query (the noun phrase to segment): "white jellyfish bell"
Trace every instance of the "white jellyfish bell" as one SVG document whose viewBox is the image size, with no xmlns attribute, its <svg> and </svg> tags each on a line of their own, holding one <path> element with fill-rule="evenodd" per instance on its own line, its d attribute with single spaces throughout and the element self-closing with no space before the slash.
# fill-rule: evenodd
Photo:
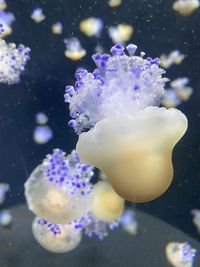
<svg viewBox="0 0 200 267">
<path fill-rule="evenodd" d="M 56 149 L 52 155 L 48 155 L 41 166 L 40 165 L 34 170 L 25 184 L 25 195 L 29 209 L 38 216 L 47 220 L 53 223 L 58 223 L 60 224 L 67 223 L 79 218 L 85 214 L 90 210 L 92 198 L 91 190 L 92 186 L 88 183 L 93 173 L 91 167 L 80 163 L 79 159 L 73 161 L 66 158 L 65 153 L 58 149 Z"/>
<path fill-rule="evenodd" d="M 163 71 L 159 66 L 161 60 L 157 59 L 139 57 L 134 55 L 137 48 L 135 45 L 131 44 L 126 47 L 130 56 L 125 54 L 123 45 L 116 44 L 111 50 L 112 56 L 107 54 L 101 55 L 97 54 L 92 57 L 98 67 L 91 74 L 85 70 L 79 70 L 76 74 L 77 82 L 74 89 L 71 85 L 66 87 L 65 101 L 70 103 L 70 113 L 72 120 L 68 123 L 79 135 L 79 137 L 76 149 L 82 161 L 95 166 L 105 173 L 115 191 L 124 199 L 134 202 L 145 202 L 155 199 L 164 193 L 172 182 L 173 175 L 172 156 L 173 149 L 176 144 L 184 134 L 187 128 L 187 119 L 183 113 L 176 109 L 167 109 L 158 107 L 164 92 L 164 88 L 165 84 L 168 79 L 162 77 Z"/>
</svg>

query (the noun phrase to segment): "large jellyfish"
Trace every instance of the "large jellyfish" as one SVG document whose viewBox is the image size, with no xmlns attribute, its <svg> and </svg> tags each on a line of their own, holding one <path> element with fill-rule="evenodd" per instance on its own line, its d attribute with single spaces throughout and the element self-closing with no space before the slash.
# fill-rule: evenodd
<svg viewBox="0 0 200 267">
<path fill-rule="evenodd" d="M 32 225 L 32 229 L 33 235 L 40 245 L 46 249 L 52 252 L 59 253 L 69 252 L 70 251 L 77 247 L 81 241 L 82 237 L 82 233 L 80 229 L 75 229 L 73 225 L 67 224 L 62 225 L 60 224 L 54 224 L 50 223 L 45 220 L 36 217 L 33 222 Z"/>
<path fill-rule="evenodd" d="M 84 69 L 79 69 L 76 73 L 77 80 L 75 87 L 71 86 L 66 87 L 65 101 L 70 103 L 70 115 L 73 119 L 68 123 L 79 134 L 79 138 L 76 149 L 82 161 L 97 167 L 103 171 L 110 181 L 115 191 L 124 199 L 134 202 L 144 202 L 152 200 L 158 197 L 164 193 L 172 182 L 173 175 L 172 156 L 172 151 L 175 145 L 184 134 L 187 128 L 187 119 L 181 111 L 174 109 L 158 108 L 164 92 L 165 83 L 168 79 L 162 77 L 164 71 L 159 67 L 160 59 L 143 58 L 144 52 L 139 56 L 134 55 L 137 48 L 135 45 L 131 44 L 126 47 L 129 56 L 125 54 L 123 45 L 118 44 L 111 48 L 112 57 L 108 54 L 101 55 L 96 53 L 92 58 L 98 67 L 91 73 Z"/>
<path fill-rule="evenodd" d="M 79 218 L 90 210 L 92 198 L 92 185 L 90 184 L 90 180 L 93 175 L 93 169 L 90 165 L 81 163 L 79 157 L 74 150 L 67 158 L 63 151 L 59 149 L 55 149 L 52 155 L 48 155 L 41 165 L 40 165 L 34 170 L 25 184 L 25 194 L 29 209 L 34 212 L 37 216 L 47 220 L 53 223 L 63 224 Z"/>
</svg>

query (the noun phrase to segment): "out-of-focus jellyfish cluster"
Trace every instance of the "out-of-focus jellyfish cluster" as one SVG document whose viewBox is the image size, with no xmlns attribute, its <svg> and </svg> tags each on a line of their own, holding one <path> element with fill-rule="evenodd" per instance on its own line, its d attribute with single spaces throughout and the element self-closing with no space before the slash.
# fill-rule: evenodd
<svg viewBox="0 0 200 267">
<path fill-rule="evenodd" d="M 171 242 L 167 244 L 166 249 L 166 255 L 168 260 L 173 267 L 192 267 L 193 265 L 196 253 L 196 250 L 193 248 L 187 243 L 185 243 Z"/>
<path fill-rule="evenodd" d="M 113 7 L 117 7 L 121 5 L 122 1 L 123 0 L 108 0 L 108 2 L 109 6 L 115 8 Z"/>
<path fill-rule="evenodd" d="M 12 216 L 10 211 L 8 210 L 1 210 L 0 213 L 0 226 L 6 227 L 10 225 L 12 221 Z M 0 183 L 0 205 L 2 205 L 3 204 L 5 200 L 6 194 L 10 189 L 10 188 L 9 184 L 4 183 Z"/>
<path fill-rule="evenodd" d="M 123 44 L 128 41 L 129 41 L 132 35 L 134 30 L 132 26 L 127 24 L 118 24 L 118 25 L 114 27 L 114 26 L 108 28 L 108 32 L 109 36 L 112 40 L 114 44 L 121 43 L 119 44 Z"/>
<path fill-rule="evenodd" d="M 184 16 L 188 16 L 192 14 L 198 7 L 199 9 L 200 4 L 199 0 L 178 0 L 174 2 L 172 6 L 173 10 L 178 12 L 180 15 Z"/>
<path fill-rule="evenodd" d="M 183 54 L 178 50 L 175 50 L 173 51 L 167 55 L 166 54 L 162 54 L 160 57 L 161 63 L 161 67 L 165 69 L 168 69 L 169 68 L 174 64 L 178 65 L 182 63 L 182 62 L 185 58 L 185 55 Z"/>
<path fill-rule="evenodd" d="M 0 10 L 5 10 L 7 8 L 7 4 L 5 0 L 0 0 Z"/>
<path fill-rule="evenodd" d="M 82 59 L 86 54 L 86 50 L 82 48 L 80 41 L 75 37 L 72 37 L 65 39 L 64 42 L 66 46 L 65 55 L 68 58 L 74 61 L 77 61 Z"/>
<path fill-rule="evenodd" d="M 0 10 L 0 24 L 2 24 L 4 30 L 1 35 L 1 38 L 3 38 L 11 34 L 12 33 L 12 29 L 11 26 L 14 21 L 15 21 L 15 17 L 13 13 L 4 11 L 2 10 Z"/>
<path fill-rule="evenodd" d="M 53 137 L 53 132 L 51 128 L 47 125 L 45 124 L 48 122 L 48 118 L 47 115 L 41 112 L 40 112 L 36 114 L 36 123 L 40 125 L 38 125 L 36 126 L 33 132 L 33 137 L 34 141 L 38 144 L 45 144 L 49 142 Z"/>
<path fill-rule="evenodd" d="M 56 23 L 52 25 L 52 33 L 58 35 L 62 34 L 63 28 L 63 26 L 61 22 L 56 22 Z"/>
<path fill-rule="evenodd" d="M 33 22 L 40 23 L 45 20 L 46 17 L 43 13 L 43 12 L 42 8 L 35 8 L 32 13 L 31 16 L 31 18 L 35 21 Z"/>
<path fill-rule="evenodd" d="M 30 48 L 26 47 L 25 46 L 21 44 L 17 47 L 16 44 L 12 43 L 7 44 L 4 40 L 1 39 L 1 37 L 0 38 L 0 83 L 9 84 L 9 85 L 17 83 L 21 82 L 20 81 L 20 76 L 23 71 L 24 71 L 26 63 L 30 58 L 29 54 L 30 52 Z M 2 24 L 0 24 L 0 36 L 1 36 L 1 32 L 5 31 L 4 30 Z"/>
<path fill-rule="evenodd" d="M 89 237 L 94 236 L 101 240 L 108 235 L 108 231 L 114 229 L 119 225 L 119 221 L 124 209 L 124 200 L 115 193 L 108 181 L 100 181 L 94 185 L 90 182 L 94 174 L 94 168 L 90 165 L 82 163 L 74 149 L 68 156 L 61 149 L 55 149 L 52 155 L 48 155 L 41 164 L 34 170 L 25 184 L 25 195 L 29 209 L 37 216 L 33 222 L 32 228 L 35 239 L 45 248 L 53 252 L 66 252 L 71 250 L 76 247 L 80 243 L 83 233 Z"/>
<path fill-rule="evenodd" d="M 82 161 L 97 167 L 105 173 L 115 191 L 124 199 L 134 202 L 144 202 L 152 200 L 158 197 L 165 192 L 171 183 L 173 176 L 173 168 L 171 160 L 172 152 L 175 145 L 184 134 L 187 128 L 187 119 L 183 113 L 176 109 L 167 109 L 158 107 L 164 94 L 164 88 L 165 84 L 168 79 L 162 77 L 164 71 L 159 67 L 160 61 L 158 58 L 153 59 L 149 57 L 144 58 L 145 53 L 141 53 L 141 56 L 135 56 L 137 46 L 130 44 L 126 47 L 129 55 L 126 55 L 125 49 L 122 45 L 118 44 L 111 48 L 111 55 L 107 54 L 102 55 L 98 54 L 93 55 L 93 59 L 97 67 L 91 74 L 85 69 L 77 69 L 75 86 L 66 86 L 65 101 L 69 104 L 71 120 L 69 124 L 79 136 L 79 138 L 76 149 Z"/>
<path fill-rule="evenodd" d="M 87 35 L 89 37 L 95 36 L 96 37 L 100 37 L 103 27 L 103 23 L 102 19 L 93 17 L 88 17 L 90 18 L 85 19 L 80 22 L 80 31 Z"/>
</svg>

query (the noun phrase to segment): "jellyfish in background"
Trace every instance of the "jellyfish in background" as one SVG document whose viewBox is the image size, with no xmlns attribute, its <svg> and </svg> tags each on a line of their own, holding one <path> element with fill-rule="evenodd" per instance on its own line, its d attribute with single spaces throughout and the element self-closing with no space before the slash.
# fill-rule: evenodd
<svg viewBox="0 0 200 267">
<path fill-rule="evenodd" d="M 0 0 L 0 10 L 5 10 L 7 8 L 7 4 L 5 0 Z"/>
<path fill-rule="evenodd" d="M 137 223 L 135 212 L 133 210 L 129 210 L 127 209 L 123 214 L 120 219 L 120 223 L 124 231 L 128 232 L 131 235 L 135 236 L 138 232 L 138 221 Z"/>
<path fill-rule="evenodd" d="M 80 22 L 80 31 L 84 33 L 85 34 L 90 37 L 94 36 L 96 37 L 100 37 L 103 27 L 103 23 L 102 19 L 93 17 L 88 17 L 90 18 L 85 19 Z"/>
<path fill-rule="evenodd" d="M 77 61 L 82 59 L 86 54 L 86 50 L 82 48 L 80 41 L 75 37 L 70 37 L 72 38 L 65 39 L 64 42 L 66 46 L 65 55 L 68 58 L 74 61 Z"/>
<path fill-rule="evenodd" d="M 37 113 L 35 119 L 37 124 L 43 125 L 47 123 L 48 122 L 48 118 L 46 114 L 42 112 L 38 112 L 40 113 Z"/>
<path fill-rule="evenodd" d="M 172 52 L 168 54 L 170 55 L 162 54 L 160 57 L 161 62 L 160 66 L 163 68 L 167 69 L 171 67 L 174 64 L 178 65 L 182 63 L 182 62 L 185 58 L 185 55 L 180 52 L 179 50 L 175 50 L 173 51 Z"/>
<path fill-rule="evenodd" d="M 180 103 L 181 105 L 181 101 L 174 90 L 175 89 L 167 89 L 165 92 L 165 93 L 161 101 L 161 103 L 164 107 L 169 108 L 174 108 L 178 106 Z"/>
<path fill-rule="evenodd" d="M 126 48 L 130 56 L 125 54 L 123 46 L 118 44 L 111 48 L 112 57 L 108 54 L 101 55 L 97 54 L 92 57 L 98 68 L 91 73 L 84 69 L 79 69 L 76 73 L 77 81 L 74 86 L 66 86 L 65 101 L 69 103 L 70 113 L 72 119 L 69 124 L 79 136 L 76 150 L 82 161 L 97 167 L 106 175 L 115 191 L 124 199 L 134 202 L 144 202 L 152 200 L 158 197 L 164 193 L 172 182 L 173 174 L 173 168 L 171 160 L 173 148 L 184 134 L 187 128 L 187 119 L 183 113 L 176 109 L 158 108 L 164 92 L 165 83 L 168 79 L 162 77 L 164 71 L 159 67 L 160 59 L 145 58 L 134 55 L 137 47 L 131 43 Z"/>
<path fill-rule="evenodd" d="M 42 8 L 35 8 L 32 13 L 31 16 L 31 17 L 36 23 L 40 23 L 44 20 L 45 20 L 46 17 L 43 13 L 43 12 Z"/>
<path fill-rule="evenodd" d="M 200 210 L 196 209 L 195 209 L 191 211 L 191 213 L 193 216 L 193 222 L 194 224 L 197 228 L 198 233 L 200 233 Z"/>
<path fill-rule="evenodd" d="M 56 22 L 56 23 L 52 25 L 52 33 L 58 35 L 62 34 L 63 28 L 63 26 L 61 22 Z"/>
<path fill-rule="evenodd" d="M 4 200 L 5 202 L 5 196 L 7 192 L 8 192 L 10 188 L 9 184 L 4 183 L 0 183 L 0 205 L 3 204 Z"/>
<path fill-rule="evenodd" d="M 53 137 L 53 133 L 50 127 L 46 125 L 42 125 L 40 126 L 36 126 L 33 132 L 33 138 L 36 143 L 41 145 L 44 144 L 48 143 Z"/>
<path fill-rule="evenodd" d="M 193 265 L 194 259 L 196 254 L 196 250 L 194 249 L 187 243 L 170 242 L 166 247 L 166 255 L 169 262 L 175 267 L 192 267 Z"/>
<path fill-rule="evenodd" d="M 25 195 L 29 209 L 39 217 L 44 219 L 52 223 L 64 224 L 79 218 L 88 212 L 90 209 L 92 197 L 91 190 L 92 192 L 92 185 L 90 184 L 90 180 L 93 175 L 93 169 L 90 165 L 82 163 L 74 150 L 68 157 L 61 149 L 55 149 L 52 155 L 48 155 L 41 165 L 40 165 L 34 170 L 25 184 Z"/>
<path fill-rule="evenodd" d="M 12 32 L 11 24 L 15 21 L 15 17 L 13 13 L 9 12 L 6 12 L 1 10 L 0 13 L 0 25 L 1 23 L 4 30 L 1 35 L 1 38 L 3 38 L 11 34 Z"/>
<path fill-rule="evenodd" d="M 4 210 L 0 211 L 0 226 L 7 227 L 11 225 L 12 221 L 12 219 L 13 219 L 10 211 L 8 210 Z"/>
<path fill-rule="evenodd" d="M 20 81 L 20 76 L 23 71 L 24 71 L 26 63 L 30 58 L 29 54 L 30 52 L 30 48 L 26 47 L 25 46 L 21 44 L 17 47 L 16 48 L 16 44 L 12 43 L 7 44 L 5 41 L 0 38 L 0 83 L 9 84 L 9 85 L 17 83 L 21 82 Z M 2 26 L 0 23 L 0 31 L 1 33 Z"/>
<path fill-rule="evenodd" d="M 172 6 L 173 10 L 178 12 L 180 15 L 184 16 L 188 16 L 192 14 L 198 7 L 199 9 L 200 4 L 199 0 L 178 0 L 174 2 Z"/>
<path fill-rule="evenodd" d="M 117 7 L 121 5 L 122 1 L 123 0 L 109 0 L 108 2 L 109 6 L 115 8 L 113 7 Z"/>
<path fill-rule="evenodd" d="M 132 26 L 131 25 L 123 24 L 119 24 L 115 27 L 109 27 L 108 30 L 109 37 L 112 39 L 113 43 L 117 44 L 118 43 L 122 44 L 130 40 L 130 39 L 132 35 L 134 30 Z"/>
</svg>

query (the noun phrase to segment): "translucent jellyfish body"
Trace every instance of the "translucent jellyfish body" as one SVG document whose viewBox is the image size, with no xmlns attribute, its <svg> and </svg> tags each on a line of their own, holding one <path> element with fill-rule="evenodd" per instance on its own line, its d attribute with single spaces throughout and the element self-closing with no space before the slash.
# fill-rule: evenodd
<svg viewBox="0 0 200 267">
<path fill-rule="evenodd" d="M 164 107 L 169 108 L 173 108 L 179 105 L 181 102 L 175 91 L 172 89 L 168 89 L 166 90 L 161 102 Z"/>
<path fill-rule="evenodd" d="M 88 17 L 90 18 L 85 19 L 80 22 L 80 28 L 81 32 L 82 32 L 88 36 L 91 37 L 93 36 L 100 37 L 101 32 L 103 28 L 103 24 L 102 19 L 93 17 Z"/>
<path fill-rule="evenodd" d="M 2 39 L 3 38 L 11 34 L 12 32 L 11 24 L 15 21 L 15 17 L 13 13 L 10 12 L 0 11 L 0 24 L 2 24 L 4 30 L 2 34 L 1 35 Z"/>
<path fill-rule="evenodd" d="M 82 160 L 87 163 L 95 166 L 102 170 L 106 175 L 117 193 L 123 198 L 130 201 L 139 202 L 143 202 L 153 200 L 167 190 L 173 178 L 173 169 L 171 160 L 173 148 L 186 131 L 187 127 L 187 120 L 184 114 L 175 109 L 167 109 L 157 107 L 160 103 L 162 97 L 164 93 L 164 86 L 167 79 L 162 77 L 163 71 L 159 66 L 160 60 L 135 56 L 136 46 L 132 45 L 126 46 L 130 56 L 125 55 L 124 48 L 120 45 L 115 45 L 111 50 L 112 56 L 107 54 L 101 55 L 94 55 L 93 58 L 97 67 L 92 74 L 83 69 L 77 71 L 76 76 L 77 80 L 75 87 L 69 86 L 66 87 L 65 101 L 70 103 L 70 113 L 72 120 L 68 123 L 79 135 L 79 139 L 77 145 L 77 151 Z M 83 133 L 80 132 L 90 130 Z"/>
<path fill-rule="evenodd" d="M 62 225 L 53 224 L 46 221 L 37 217 L 33 220 L 32 229 L 33 235 L 39 244 L 46 249 L 52 252 L 59 253 L 69 252 L 70 251 L 76 248 L 79 244 L 81 242 L 82 236 L 81 230 L 77 229 L 75 229 L 73 225 L 66 224 Z"/>
<path fill-rule="evenodd" d="M 137 223 L 135 212 L 132 210 L 126 210 L 123 214 L 120 219 L 120 223 L 124 231 L 128 232 L 129 234 L 134 236 L 135 235 L 138 233 L 138 221 Z"/>
<path fill-rule="evenodd" d="M 8 210 L 4 210 L 0 211 L 0 225 L 4 227 L 6 227 L 10 225 L 11 225 L 12 221 L 12 219 L 13 219 L 10 211 Z"/>
<path fill-rule="evenodd" d="M 121 5 L 122 1 L 123 0 L 109 0 L 108 2 L 109 6 L 115 8 L 113 7 L 117 7 Z"/>
<path fill-rule="evenodd" d="M 52 33 L 58 35 L 62 34 L 63 28 L 62 23 L 60 22 L 58 22 L 52 25 Z"/>
<path fill-rule="evenodd" d="M 35 120 L 37 124 L 43 125 L 47 123 L 48 122 L 48 118 L 46 114 L 42 112 L 40 112 L 36 114 Z"/>
<path fill-rule="evenodd" d="M 172 265 L 174 267 L 192 267 L 193 265 L 194 259 L 196 254 L 196 250 L 194 249 L 187 243 L 170 242 L 166 247 L 166 255 L 168 260 Z"/>
<path fill-rule="evenodd" d="M 0 0 L 0 10 L 3 10 L 7 8 L 7 4 L 5 0 Z"/>
<path fill-rule="evenodd" d="M 35 8 L 32 13 L 31 16 L 31 17 L 36 23 L 40 23 L 44 20 L 45 20 L 46 17 L 45 16 L 43 13 L 43 12 L 42 8 Z"/>
<path fill-rule="evenodd" d="M 36 126 L 33 132 L 33 138 L 36 143 L 41 145 L 44 144 L 48 143 L 52 138 L 53 136 L 53 132 L 49 126 L 45 125 L 40 125 L 42 126 Z"/>
<path fill-rule="evenodd" d="M 181 78 L 179 78 L 175 80 L 173 80 L 170 84 L 172 88 L 173 88 L 180 100 L 185 101 L 187 101 L 189 99 L 193 92 L 193 90 L 189 85 L 188 87 L 189 79 L 185 77 Z"/>
<path fill-rule="evenodd" d="M 182 62 L 185 58 L 185 55 L 183 54 L 178 50 L 176 50 L 172 51 L 169 55 L 162 54 L 160 57 L 161 63 L 161 67 L 165 68 L 166 69 L 170 68 L 173 64 L 174 64 L 178 65 L 182 63 Z"/>
<path fill-rule="evenodd" d="M 86 164 L 82 164 L 75 151 L 74 151 L 67 158 L 64 152 L 58 149 L 55 149 L 52 155 L 48 155 L 41 165 L 40 165 L 34 170 L 25 184 L 25 195 L 29 209 L 38 216 L 51 222 L 60 224 L 67 223 L 79 218 L 90 210 L 92 198 L 91 190 L 92 186 L 89 182 L 93 174 L 92 167 Z"/>
<path fill-rule="evenodd" d="M 66 46 L 65 55 L 68 58 L 74 61 L 77 61 L 82 59 L 86 54 L 86 50 L 82 48 L 80 41 L 75 37 L 70 37 L 72 38 L 65 39 L 64 42 Z"/>
<path fill-rule="evenodd" d="M 134 30 L 132 26 L 131 25 L 123 24 L 119 24 L 115 27 L 109 27 L 108 30 L 109 37 L 112 39 L 113 43 L 119 43 L 123 44 L 125 42 L 129 41 L 132 35 Z"/>
<path fill-rule="evenodd" d="M 174 2 L 172 8 L 173 6 L 173 10 L 178 11 L 180 15 L 184 16 L 188 16 L 192 14 L 200 5 L 200 4 L 199 0 L 178 0 Z"/>
<path fill-rule="evenodd" d="M 124 208 L 124 199 L 117 195 L 110 184 L 106 181 L 101 181 L 96 184 L 95 185 L 93 191 L 93 197 L 94 197 L 92 205 L 92 211 L 95 216 L 99 219 L 105 221 L 110 221 L 118 219 L 122 215 Z"/>
</svg>

